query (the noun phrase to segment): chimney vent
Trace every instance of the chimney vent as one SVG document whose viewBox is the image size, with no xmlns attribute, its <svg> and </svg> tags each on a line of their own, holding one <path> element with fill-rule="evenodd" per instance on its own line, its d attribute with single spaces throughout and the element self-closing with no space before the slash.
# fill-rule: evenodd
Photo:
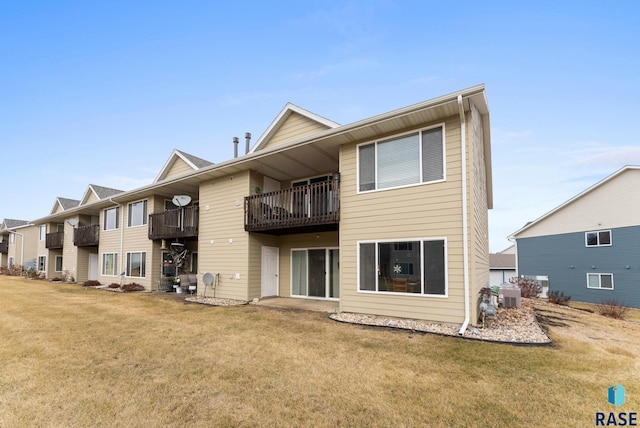
<svg viewBox="0 0 640 428">
<path fill-rule="evenodd" d="M 238 157 L 238 150 L 239 138 L 237 137 L 233 137 L 234 151 L 234 158 Z"/>
<path fill-rule="evenodd" d="M 245 150 L 245 154 L 248 154 L 250 147 L 251 133 L 247 132 L 245 133 L 246 145 Z"/>
</svg>

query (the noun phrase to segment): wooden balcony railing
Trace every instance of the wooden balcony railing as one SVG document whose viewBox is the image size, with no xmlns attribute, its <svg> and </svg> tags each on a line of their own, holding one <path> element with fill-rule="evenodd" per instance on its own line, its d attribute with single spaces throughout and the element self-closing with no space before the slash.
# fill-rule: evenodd
<svg viewBox="0 0 640 428">
<path fill-rule="evenodd" d="M 100 225 L 89 225 L 87 226 L 80 226 L 74 229 L 74 245 L 79 247 L 88 246 L 97 246 L 99 242 Z"/>
<path fill-rule="evenodd" d="M 63 247 L 64 236 L 64 232 L 55 232 L 46 234 L 46 238 L 45 247 L 48 249 L 62 249 Z"/>
<path fill-rule="evenodd" d="M 158 239 L 185 238 L 188 237 L 198 237 L 199 209 L 197 205 L 194 205 L 186 207 L 165 211 L 165 212 L 149 214 L 149 222 L 148 237 L 153 240 Z"/>
<path fill-rule="evenodd" d="M 251 231 L 279 235 L 291 233 L 299 233 L 329 230 L 337 230 L 340 216 L 339 203 L 340 199 L 339 190 L 339 180 L 335 179 L 327 181 L 245 197 L 245 231 Z"/>
<path fill-rule="evenodd" d="M 2 240 L 4 241 L 0 242 L 0 254 L 8 254 L 8 241 L 6 240 Z"/>
</svg>

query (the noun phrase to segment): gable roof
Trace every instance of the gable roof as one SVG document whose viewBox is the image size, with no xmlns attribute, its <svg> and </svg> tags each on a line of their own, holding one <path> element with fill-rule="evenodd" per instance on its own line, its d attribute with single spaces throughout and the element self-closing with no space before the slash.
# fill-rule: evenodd
<svg viewBox="0 0 640 428">
<path fill-rule="evenodd" d="M 285 123 L 291 114 L 296 113 L 301 115 L 324 126 L 327 129 L 332 129 L 341 126 L 335 122 L 316 114 L 288 102 L 278 115 L 261 136 L 254 145 L 249 152 L 250 153 L 260 150 L 265 147 L 268 142 Z"/>
<path fill-rule="evenodd" d="M 63 211 L 79 206 L 81 201 L 79 200 L 69 199 L 67 198 L 57 197 L 53 207 L 51 211 L 52 214 L 56 212 L 58 207 L 59 208 Z"/>
<path fill-rule="evenodd" d="M 189 167 L 195 171 L 205 167 L 214 164 L 211 162 L 203 159 L 179 150 L 174 149 L 172 153 L 159 173 L 152 183 L 158 182 L 166 178 L 171 169 L 174 165 L 177 160 L 181 160 L 186 163 Z"/>
<path fill-rule="evenodd" d="M 113 189 L 93 184 L 89 184 L 88 188 L 85 193 L 79 205 L 85 204 L 91 195 L 95 195 L 99 200 L 107 199 L 123 192 L 122 190 Z"/>
<path fill-rule="evenodd" d="M 515 258 L 515 254 L 510 254 L 492 253 L 489 254 L 490 260 L 490 269 L 511 269 L 515 270 L 516 264 Z"/>
<path fill-rule="evenodd" d="M 13 229 L 26 226 L 29 225 L 29 222 L 24 220 L 8 219 L 4 219 L 2 224 L 0 226 L 0 230 L 6 230 Z"/>
<path fill-rule="evenodd" d="M 596 191 L 606 184 L 612 181 L 627 171 L 640 171 L 640 166 L 624 166 L 624 167 L 615 172 L 572 198 L 533 221 L 528 222 L 522 228 L 511 234 L 508 238 L 514 238 L 551 217 L 563 209 L 573 204 Z"/>
</svg>

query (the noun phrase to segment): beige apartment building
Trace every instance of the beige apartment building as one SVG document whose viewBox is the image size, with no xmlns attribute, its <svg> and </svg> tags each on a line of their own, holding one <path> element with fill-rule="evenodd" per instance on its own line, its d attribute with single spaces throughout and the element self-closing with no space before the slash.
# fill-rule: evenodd
<svg viewBox="0 0 640 428">
<path fill-rule="evenodd" d="M 97 280 L 104 284 L 136 282 L 151 291 L 172 291 L 176 275 L 190 274 L 197 293 L 217 296 L 248 301 L 276 296 L 335 301 L 340 311 L 373 314 L 463 324 L 477 322 L 478 289 L 489 284 L 488 211 L 492 206 L 491 162 L 489 112 L 483 84 L 346 125 L 342 125 L 288 103 L 253 145 L 245 134 L 245 152 L 217 165 L 175 149 L 152 184 L 129 191 L 118 191 L 91 185 L 77 205 L 59 198 L 50 215 L 31 222 L 45 238 L 44 245 L 38 244 L 48 278 L 63 275 L 76 281 Z M 47 245 L 47 234 L 57 234 L 59 249 Z"/>
</svg>

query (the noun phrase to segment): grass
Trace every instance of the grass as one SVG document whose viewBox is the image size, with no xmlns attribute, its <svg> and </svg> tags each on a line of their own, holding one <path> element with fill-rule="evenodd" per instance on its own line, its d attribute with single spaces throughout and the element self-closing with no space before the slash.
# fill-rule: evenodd
<svg viewBox="0 0 640 428">
<path fill-rule="evenodd" d="M 576 310 L 558 322 L 560 312 L 545 312 L 554 345 L 545 347 L 521 347 L 336 323 L 321 313 L 275 309 L 250 305 L 224 308 L 185 303 L 143 293 L 115 293 L 73 285 L 0 276 L 0 427 L 44 426 L 207 426 L 495 426 L 593 426 L 595 412 L 615 409 L 607 403 L 606 389 L 615 382 L 627 387 L 628 401 L 620 411 L 640 411 L 640 381 L 638 377 L 640 337 L 637 330 L 629 331 L 626 341 L 612 344 L 565 335 L 561 322 L 583 323 L 605 317 Z M 622 321 L 608 320 L 600 329 L 616 328 Z"/>
</svg>

